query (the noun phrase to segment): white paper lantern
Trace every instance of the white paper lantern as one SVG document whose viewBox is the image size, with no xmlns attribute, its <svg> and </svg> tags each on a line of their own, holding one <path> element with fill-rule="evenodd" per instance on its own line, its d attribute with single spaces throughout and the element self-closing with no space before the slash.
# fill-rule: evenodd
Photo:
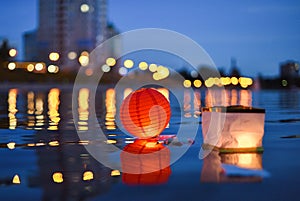
<svg viewBox="0 0 300 201">
<path fill-rule="evenodd" d="M 203 140 L 204 142 L 203 147 L 212 147 L 222 152 L 258 152 L 263 151 L 262 145 L 262 141 L 264 133 L 265 110 L 257 108 L 241 106 L 230 106 L 226 107 L 218 106 L 207 108 L 202 108 L 202 128 Z"/>
</svg>

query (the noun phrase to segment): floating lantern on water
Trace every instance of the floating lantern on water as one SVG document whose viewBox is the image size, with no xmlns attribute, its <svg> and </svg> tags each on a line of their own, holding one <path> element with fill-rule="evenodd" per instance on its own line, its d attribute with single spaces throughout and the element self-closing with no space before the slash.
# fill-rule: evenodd
<svg viewBox="0 0 300 201">
<path fill-rule="evenodd" d="M 262 139 L 264 134 L 264 128 L 265 110 L 257 108 L 241 106 L 230 106 L 226 107 L 218 106 L 214 106 L 216 107 L 202 108 L 202 129 L 203 137 L 204 141 L 203 148 L 212 147 L 219 150 L 221 152 L 259 152 L 263 151 L 262 143 Z"/>
<path fill-rule="evenodd" d="M 170 153 L 169 149 L 159 142 L 158 135 L 165 129 L 169 122 L 171 113 L 170 109 L 170 105 L 167 99 L 161 93 L 154 89 L 148 88 L 142 88 L 128 95 L 122 103 L 120 111 L 120 118 L 123 126 L 128 132 L 138 138 L 133 143 L 126 146 L 121 153 L 122 172 L 123 170 L 122 178 L 124 183 L 129 184 L 155 184 L 168 182 L 167 181 L 171 173 L 170 164 Z"/>
<path fill-rule="evenodd" d="M 171 173 L 170 162 L 170 150 L 161 143 L 154 139 L 137 139 L 133 143 L 129 144 L 125 147 L 121 153 L 121 157 L 122 169 L 123 173 L 122 175 L 122 179 L 124 183 L 132 185 L 145 184 L 159 184 L 167 182 Z"/>
<path fill-rule="evenodd" d="M 139 138 L 143 138 L 144 139 L 158 136 L 165 128 L 169 123 L 171 111 L 170 110 L 170 105 L 168 101 L 161 93 L 154 89 L 148 88 L 142 88 L 132 93 L 126 97 L 121 106 L 120 113 L 120 117 L 122 124 L 127 131 L 131 134 Z"/>
<path fill-rule="evenodd" d="M 169 102 L 161 93 L 154 89 L 148 88 L 142 88 L 128 95 L 125 99 L 121 106 L 120 113 L 120 118 L 123 126 L 128 132 L 138 138 L 131 144 L 126 145 L 121 153 L 122 172 L 123 170 L 122 178 L 124 183 L 133 185 L 136 184 L 155 184 L 167 182 L 171 173 L 170 164 L 170 150 L 158 141 L 158 137 L 168 124 L 170 120 L 171 111 Z"/>
</svg>

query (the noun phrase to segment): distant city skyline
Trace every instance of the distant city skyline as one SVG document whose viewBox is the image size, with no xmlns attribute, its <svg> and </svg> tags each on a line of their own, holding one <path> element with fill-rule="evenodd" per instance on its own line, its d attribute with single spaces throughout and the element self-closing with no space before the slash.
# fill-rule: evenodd
<svg viewBox="0 0 300 201">
<path fill-rule="evenodd" d="M 37 29 L 25 33 L 23 38 L 24 50 L 25 53 L 23 59 L 26 61 L 42 61 L 47 65 L 52 65 L 51 69 L 57 69 L 57 70 L 50 70 L 57 73 L 59 68 L 60 71 L 77 71 L 81 64 L 84 66 L 88 65 L 88 55 L 102 42 L 111 37 L 117 34 L 117 33 L 113 26 L 108 26 L 106 7 L 106 0 L 95 0 L 88 2 L 85 0 L 59 1 L 39 0 L 38 25 Z M 106 55 L 110 54 L 113 55 L 115 46 L 106 50 Z M 103 59 L 108 56 L 102 55 Z"/>
<path fill-rule="evenodd" d="M 228 72 L 230 69 L 230 59 L 233 57 L 237 59 L 237 64 L 240 69 L 242 74 L 250 76 L 255 76 L 260 73 L 266 76 L 275 76 L 279 74 L 279 63 L 288 60 L 300 61 L 300 50 L 299 46 L 300 42 L 300 2 L 293 0 L 263 0 L 243 1 L 233 0 L 229 2 L 221 1 L 206 1 L 198 0 L 180 1 L 168 0 L 160 1 L 156 0 L 150 1 L 140 1 L 136 0 L 124 1 L 109 0 L 108 3 L 108 18 L 110 22 L 114 23 L 120 32 L 124 32 L 134 29 L 151 27 L 169 29 L 183 34 L 189 37 L 195 41 L 205 49 L 215 62 L 217 67 L 223 67 Z M 37 28 L 38 20 L 38 0 L 13 0 L 9 1 L 1 2 L 0 10 L 1 14 L 0 21 L 0 41 L 5 38 L 23 54 L 23 45 L 22 36 L 24 32 Z M 18 60 L 23 58 L 19 55 Z"/>
</svg>

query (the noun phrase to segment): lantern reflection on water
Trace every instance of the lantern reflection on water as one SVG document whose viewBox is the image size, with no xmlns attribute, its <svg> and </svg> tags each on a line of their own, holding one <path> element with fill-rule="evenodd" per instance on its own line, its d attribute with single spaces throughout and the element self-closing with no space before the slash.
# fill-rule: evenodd
<svg viewBox="0 0 300 201">
<path fill-rule="evenodd" d="M 203 135 L 204 143 L 203 147 L 208 146 L 212 146 L 222 152 L 255 152 L 263 150 L 262 145 L 262 140 L 264 133 L 264 128 L 265 110 L 256 108 L 241 106 L 235 106 L 223 107 L 219 106 L 219 107 L 202 108 L 202 131 Z"/>
<path fill-rule="evenodd" d="M 133 143 L 129 144 L 125 147 L 121 153 L 121 157 L 122 169 L 123 172 L 122 177 L 124 183 L 132 185 L 145 184 L 159 184 L 167 182 L 169 177 L 171 173 L 170 162 L 170 150 L 162 144 L 155 139 L 137 139 Z"/>
<path fill-rule="evenodd" d="M 203 165 L 201 173 L 201 182 L 218 182 L 216 183 L 223 182 L 258 182 L 262 181 L 263 177 L 261 176 L 265 173 L 262 167 L 262 154 L 256 153 L 247 153 L 221 154 L 216 151 L 212 151 L 203 161 Z M 246 175 L 242 175 L 238 172 L 237 176 L 230 176 L 226 175 L 226 169 L 222 168 L 224 164 L 231 165 L 238 168 L 242 168 L 242 170 L 250 171 Z M 262 171 L 257 174 L 257 172 L 250 172 L 253 171 Z"/>
<path fill-rule="evenodd" d="M 252 169 L 262 169 L 262 155 L 257 153 L 232 153 L 230 154 L 222 154 L 220 155 L 222 163 L 234 165 L 237 165 L 238 167 Z"/>
</svg>

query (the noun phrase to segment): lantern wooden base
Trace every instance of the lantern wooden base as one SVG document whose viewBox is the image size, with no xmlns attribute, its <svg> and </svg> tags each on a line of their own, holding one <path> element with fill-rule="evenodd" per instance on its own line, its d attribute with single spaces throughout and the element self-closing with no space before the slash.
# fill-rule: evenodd
<svg viewBox="0 0 300 201">
<path fill-rule="evenodd" d="M 262 147 L 258 147 L 242 148 L 222 148 L 208 144 L 203 144 L 202 147 L 203 150 L 211 150 L 216 151 L 220 153 L 262 153 L 264 152 L 264 148 Z"/>
</svg>

